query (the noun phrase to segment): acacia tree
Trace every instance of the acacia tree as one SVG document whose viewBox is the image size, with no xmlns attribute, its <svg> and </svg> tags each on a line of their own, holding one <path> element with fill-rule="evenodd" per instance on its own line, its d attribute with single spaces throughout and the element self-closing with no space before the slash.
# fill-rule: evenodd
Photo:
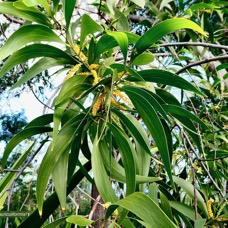
<svg viewBox="0 0 228 228">
<path fill-rule="evenodd" d="M 36 60 L 20 79 L 10 88 L 15 89 L 30 80 L 43 71 L 56 67 L 58 73 L 65 75 L 58 94 L 53 96 L 52 107 L 54 111 L 50 111 L 32 121 L 6 145 L 2 161 L 2 170 L 10 154 L 19 143 L 35 134 L 47 134 L 46 141 L 42 140 L 37 151 L 30 149 L 15 163 L 13 168 L 18 169 L 29 162 L 45 143 L 50 143 L 39 168 L 36 187 L 37 209 L 18 227 L 40 227 L 60 204 L 62 211 L 66 209 L 66 197 L 85 177 L 95 186 L 104 203 L 102 208 L 107 211 L 104 217 L 96 218 L 108 226 L 141 227 L 184 227 L 223 226 L 227 220 L 227 155 L 226 140 L 227 116 L 225 82 L 227 64 L 218 63 L 216 68 L 210 62 L 227 60 L 224 31 L 224 21 L 226 13 L 224 2 L 202 3 L 164 1 L 154 2 L 146 1 L 120 1 L 92 2 L 92 9 L 85 7 L 83 15 L 81 5 L 75 1 L 53 1 L 37 0 L 32 2 L 24 0 L 23 1 L 0 2 L 0 13 L 14 16 L 23 19 L 26 23 L 22 26 L 8 39 L 0 50 L 0 60 L 7 58 L 0 72 L 0 78 L 16 65 L 32 60 Z M 88 219 L 78 215 L 61 218 L 50 225 L 56 226 L 65 221 L 83 226 L 93 225 L 96 221 L 91 219 L 93 211 L 97 209 L 94 205 Z M 0 188 L 3 196 L 14 177 L 7 175 L 1 182 Z M 47 197 L 47 188 L 51 180 L 54 184 L 56 192 Z M 80 162 L 81 155 L 88 160 L 84 165 Z M 200 58 L 206 53 L 209 58 Z M 29 161 L 24 159 L 31 153 Z M 142 15 L 133 14 L 139 10 Z M 214 27 L 210 26 L 212 22 L 216 22 Z M 208 47 L 205 50 L 196 47 Z M 210 48 L 217 48 L 215 52 Z"/>
</svg>

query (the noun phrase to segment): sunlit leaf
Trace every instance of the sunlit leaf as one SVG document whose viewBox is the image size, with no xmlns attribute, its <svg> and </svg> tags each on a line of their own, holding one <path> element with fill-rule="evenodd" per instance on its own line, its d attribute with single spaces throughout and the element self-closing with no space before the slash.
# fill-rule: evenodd
<svg viewBox="0 0 228 228">
<path fill-rule="evenodd" d="M 89 15 L 85 14 L 82 16 L 81 23 L 81 29 L 80 42 L 80 46 L 82 47 L 84 42 L 87 35 L 92 34 L 96 32 L 100 32 L 103 31 L 103 28 L 92 19 Z"/>
<path fill-rule="evenodd" d="M 109 216 L 114 209 L 118 206 L 122 207 L 130 211 L 152 227 L 157 228 L 168 228 L 166 227 L 172 228 L 176 228 L 175 224 L 171 221 L 155 202 L 149 197 L 142 193 L 137 192 L 130 195 L 123 199 L 116 202 L 116 203 L 109 207 L 106 216 Z M 143 207 L 138 206 L 143 204 Z"/>
<path fill-rule="evenodd" d="M 48 18 L 38 10 L 36 8 L 32 7 L 28 7 L 21 2 L 0 2 L 0 13 L 5 14 L 13 15 L 13 16 L 24 19 L 29 21 L 33 21 L 44 25 L 51 25 L 51 24 Z M 23 6 L 23 9 L 18 8 L 18 4 Z"/>
<path fill-rule="evenodd" d="M 117 31 L 107 31 L 107 33 L 108 35 L 113 37 L 116 41 L 120 47 L 123 54 L 124 60 L 125 61 L 126 61 L 128 49 L 128 39 L 127 35 L 123 32 Z"/>
<path fill-rule="evenodd" d="M 49 224 L 44 226 L 43 228 L 54 228 L 58 227 L 64 222 L 65 222 L 68 217 L 63 217 L 59 219 L 58 219 L 53 222 L 52 222 Z"/>
<path fill-rule="evenodd" d="M 114 202 L 118 199 L 117 198 L 112 188 L 111 183 L 108 176 L 103 163 L 99 147 L 98 135 L 96 135 L 96 137 L 93 143 L 92 158 L 92 168 L 94 176 L 94 181 L 95 179 L 96 186 L 104 202 Z"/>
<path fill-rule="evenodd" d="M 134 149 L 128 137 L 116 126 L 112 124 L 109 124 L 108 126 L 112 133 L 118 146 L 119 152 L 120 152 L 124 168 L 126 177 L 126 195 L 128 195 L 134 192 L 135 190 L 135 182 L 136 170 L 134 156 Z"/>
<path fill-rule="evenodd" d="M 151 134 L 159 150 L 168 175 L 171 181 L 172 181 L 172 176 L 171 172 L 169 150 L 168 148 L 166 135 L 160 119 L 159 118 L 150 100 L 149 100 L 144 97 L 144 93 L 141 93 L 141 91 L 133 87 L 131 89 L 130 86 L 124 86 L 124 87 L 120 89 L 125 92 L 129 97 L 134 105 L 136 109 L 142 118 Z M 136 91 L 133 90 L 136 89 Z M 150 115 L 147 114 L 150 113 Z"/>
<path fill-rule="evenodd" d="M 144 8 L 145 4 L 145 0 L 130 0 L 133 2 L 137 5 L 141 7 L 142 8 Z"/>
<path fill-rule="evenodd" d="M 2 159 L 2 168 L 4 168 L 6 164 L 7 159 L 12 151 L 19 143 L 28 138 L 35 135 L 44 133 L 52 131 L 52 129 L 51 127 L 39 126 L 33 126 L 35 127 L 30 127 L 26 128 L 14 136 L 7 145 L 4 152 Z"/>
<path fill-rule="evenodd" d="M 200 209 L 201 209 L 205 216 L 209 215 L 208 214 L 208 213 L 207 209 L 206 204 L 202 196 L 198 190 L 196 189 L 194 190 L 194 187 L 191 183 L 181 178 L 174 176 L 173 175 L 173 179 L 175 183 L 179 186 L 193 199 L 194 199 L 194 191 L 195 191 L 196 192 L 197 204 Z"/>
<path fill-rule="evenodd" d="M 59 36 L 46 26 L 35 24 L 31 24 L 33 25 L 26 25 L 21 27 L 10 36 L 5 43 L 0 49 L 0 60 L 2 60 L 18 50 L 25 45 L 26 45 L 32 42 L 34 43 L 37 42 L 45 41 L 50 42 L 54 42 L 63 43 Z"/>
<path fill-rule="evenodd" d="M 39 214 L 42 215 L 42 209 L 45 191 L 46 191 L 46 187 L 50 176 L 56 164 L 61 156 L 69 147 L 78 131 L 82 129 L 84 125 L 83 123 L 84 121 L 85 115 L 81 114 L 69 120 L 62 128 L 59 133 L 57 137 L 57 139 L 54 145 L 50 145 L 48 150 L 43 159 L 39 169 L 37 180 L 37 187 L 36 191 L 37 197 L 37 202 L 38 206 Z"/>
<path fill-rule="evenodd" d="M 150 29 L 145 33 L 140 38 L 135 45 L 133 51 L 132 50 L 131 62 L 140 54 L 143 52 L 153 44 L 155 43 L 161 38 L 165 35 L 176 30 L 185 28 L 186 29 L 191 29 L 196 31 L 205 36 L 206 36 L 205 32 L 194 22 L 186 19 L 180 18 L 174 18 L 161 22 Z"/>
<path fill-rule="evenodd" d="M 68 30 L 70 23 L 72 17 L 76 2 L 76 0 L 62 0 L 63 5 L 63 9 L 65 17 L 66 25 L 66 30 Z"/>
<path fill-rule="evenodd" d="M 154 61 L 154 55 L 150 53 L 143 53 L 139 55 L 138 55 L 131 64 L 134 65 L 140 65 L 138 66 L 142 65 L 146 65 Z"/>
<path fill-rule="evenodd" d="M 15 66 L 28 60 L 31 59 L 39 57 L 48 57 L 56 59 L 61 58 L 68 60 L 68 64 L 75 64 L 77 63 L 75 59 L 62 50 L 52 46 L 44 44 L 34 44 L 27 46 L 17 51 L 6 60 L 3 66 L 0 71 L 0 78 Z"/>
<path fill-rule="evenodd" d="M 91 225 L 94 221 L 86 218 L 84 216 L 80 215 L 72 215 L 66 219 L 67 222 L 72 223 L 76 225 L 83 226 L 87 226 Z"/>
</svg>

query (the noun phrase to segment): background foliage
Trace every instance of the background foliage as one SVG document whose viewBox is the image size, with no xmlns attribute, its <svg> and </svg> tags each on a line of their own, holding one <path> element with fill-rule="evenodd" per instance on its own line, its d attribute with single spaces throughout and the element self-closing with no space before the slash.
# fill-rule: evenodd
<svg viewBox="0 0 228 228">
<path fill-rule="evenodd" d="M 220 1 L 113 1 L 91 1 L 89 6 L 79 1 L 49 1 L 43 0 L 29 1 L 0 1 L 0 12 L 9 20 L 20 25 L 19 29 L 6 39 L 0 50 L 0 58 L 3 62 L 0 72 L 2 93 L 8 87 L 15 90 L 22 90 L 28 86 L 39 99 L 34 89 L 48 100 L 44 103 L 46 112 L 29 123 L 24 127 L 25 121 L 17 119 L 15 131 L 16 135 L 7 143 L 1 161 L 3 175 L 0 182 L 1 208 L 5 210 L 27 210 L 32 211 L 27 218 L 1 219 L 2 224 L 11 227 L 56 227 L 60 225 L 70 228 L 74 224 L 81 226 L 134 227 L 225 227 L 228 219 L 227 192 L 227 90 L 228 86 L 227 79 L 227 3 Z M 37 171 L 38 175 L 30 183 L 24 192 L 14 190 L 26 183 L 21 177 L 34 165 L 35 157 L 44 150 L 44 155 Z M 62 77 L 61 83 L 55 90 L 51 79 L 57 76 Z M 1 115 L 4 136 L 10 128 L 5 129 L 7 116 Z M 53 94 L 49 97 L 45 94 L 46 88 L 53 88 Z M 92 199 L 92 206 L 88 205 L 88 197 Z M 6 27 L 1 24 L 2 36 Z M 18 198 L 25 203 L 17 202 Z"/>
</svg>

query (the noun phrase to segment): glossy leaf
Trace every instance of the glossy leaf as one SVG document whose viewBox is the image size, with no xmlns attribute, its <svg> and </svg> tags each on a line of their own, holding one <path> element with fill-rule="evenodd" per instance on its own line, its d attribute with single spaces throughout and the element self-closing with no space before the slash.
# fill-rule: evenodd
<svg viewBox="0 0 228 228">
<path fill-rule="evenodd" d="M 85 14 L 82 16 L 81 23 L 81 29 L 80 42 L 80 46 L 82 47 L 84 42 L 87 35 L 92 34 L 96 32 L 102 32 L 103 30 L 103 28 L 92 19 L 89 15 Z"/>
<path fill-rule="evenodd" d="M 75 59 L 62 50 L 52 46 L 44 44 L 34 44 L 27 46 L 17 51 L 7 59 L 2 68 L 0 71 L 0 78 L 15 66 L 28 60 L 31 59 L 39 57 L 48 57 L 56 59 L 57 58 L 63 58 L 67 60 L 68 60 L 68 64 L 75 64 L 77 63 Z"/>
<path fill-rule="evenodd" d="M 28 7 L 21 2 L 0 2 L 0 13 L 5 14 L 13 15 L 13 16 L 24 19 L 29 21 L 36 22 L 40 24 L 47 25 L 49 26 L 51 24 L 48 18 L 38 10 L 34 7 Z"/>
<path fill-rule="evenodd" d="M 195 212 L 193 208 L 183 203 L 175 201 L 169 201 L 170 204 L 172 208 L 173 208 L 179 212 L 186 216 L 193 221 L 195 221 Z M 200 213 L 199 215 L 198 213 L 198 218 L 201 219 Z"/>
<path fill-rule="evenodd" d="M 26 125 L 26 128 L 37 126 L 44 126 L 50 124 L 52 121 L 53 123 L 53 114 L 45 114 L 43 115 L 38 117 L 34 119 Z"/>
<path fill-rule="evenodd" d="M 154 61 L 154 55 L 150 53 L 143 53 L 139 55 L 138 55 L 131 64 L 134 65 L 140 65 L 138 66 L 142 65 L 146 65 Z"/>
<path fill-rule="evenodd" d="M 70 23 L 72 17 L 76 2 L 76 0 L 64 0 L 62 1 L 63 3 L 63 9 L 65 17 L 66 25 L 66 30 L 68 30 Z"/>
<path fill-rule="evenodd" d="M 50 175 L 62 154 L 63 154 L 70 145 L 74 137 L 78 130 L 82 128 L 85 116 L 81 114 L 69 120 L 62 128 L 59 133 L 57 137 L 57 139 L 54 145 L 50 145 L 48 150 L 43 159 L 39 169 L 37 180 L 37 191 L 36 189 L 37 197 L 37 201 L 39 213 L 41 216 L 42 214 L 43 199 L 46 189 L 46 188 Z"/>
<path fill-rule="evenodd" d="M 161 22 L 150 29 L 145 33 L 140 38 L 135 45 L 133 51 L 132 50 L 131 62 L 140 54 L 143 52 L 153 44 L 155 43 L 161 38 L 165 35 L 176 30 L 181 29 L 191 29 L 196 31 L 205 36 L 206 36 L 205 32 L 195 23 L 192 21 L 186 19 L 180 18 L 173 18 L 175 19 L 171 19 Z"/>
<path fill-rule="evenodd" d="M 138 72 L 140 75 L 145 81 L 158 83 L 161 84 L 173 86 L 178 88 L 190 91 L 202 96 L 204 96 L 204 94 L 197 89 L 190 83 L 184 79 L 170 72 L 162 70 L 156 69 L 150 69 L 148 70 L 143 70 Z"/>
<path fill-rule="evenodd" d="M 19 143 L 28 138 L 37 134 L 43 134 L 41 133 L 51 132 L 52 130 L 52 128 L 50 127 L 40 126 L 36 126 L 34 127 L 30 127 L 26 128 L 14 136 L 7 145 L 4 152 L 2 159 L 2 169 L 5 167 L 6 163 L 7 160 L 9 156 L 12 151 Z"/>
<path fill-rule="evenodd" d="M 104 202 L 114 202 L 118 199 L 117 198 L 112 188 L 111 183 L 108 176 L 103 163 L 99 147 L 98 135 L 97 134 L 93 143 L 92 158 L 92 169 L 96 186 Z"/>
<path fill-rule="evenodd" d="M 145 0 L 130 0 L 133 2 L 137 5 L 141 7 L 142 8 L 144 8 L 145 4 Z"/>
<path fill-rule="evenodd" d="M 175 183 L 179 186 L 193 199 L 194 199 L 194 189 L 193 185 L 189 182 L 181 178 L 174 176 L 173 175 L 173 179 Z M 196 190 L 196 194 L 198 207 L 201 209 L 205 216 L 209 215 L 208 214 L 208 213 L 207 209 L 206 204 L 203 198 L 197 189 Z"/>
<path fill-rule="evenodd" d="M 109 215 L 115 207 L 113 206 L 119 206 L 124 208 L 130 211 L 152 227 L 157 228 L 168 228 L 166 227 L 173 228 L 177 228 L 174 224 L 166 215 L 154 201 L 149 197 L 142 193 L 137 192 L 130 195 L 123 199 L 118 201 L 114 204 L 108 208 L 107 215 Z M 138 206 L 143 204 L 143 207 Z"/>
<path fill-rule="evenodd" d="M 68 176 L 67 173 L 68 167 L 69 149 L 67 148 L 65 152 L 62 153 L 62 154 L 56 163 L 54 168 L 53 169 L 51 174 L 52 176 L 52 178 L 58 198 L 59 199 L 62 211 L 65 211 L 66 207 L 66 202 L 67 180 Z"/>
<path fill-rule="evenodd" d="M 59 219 L 58 219 L 53 222 L 52 222 L 49 224 L 42 227 L 44 228 L 56 228 L 60 226 L 63 222 L 65 222 L 68 217 L 63 217 Z"/>
<path fill-rule="evenodd" d="M 83 226 L 88 226 L 90 225 L 95 221 L 85 218 L 85 216 L 79 215 L 71 215 L 71 216 L 66 219 L 66 220 L 68 223 L 72 223 L 76 225 Z"/>
<path fill-rule="evenodd" d="M 134 156 L 134 149 L 128 137 L 124 134 L 122 130 L 121 130 L 116 126 L 112 124 L 108 124 L 109 128 L 111 131 L 113 135 L 118 146 L 119 152 L 120 152 L 124 168 L 126 177 L 126 195 L 128 195 L 134 192 L 135 190 L 135 185 L 136 179 L 135 181 L 136 175 L 136 170 Z"/>
<path fill-rule="evenodd" d="M 109 155 L 109 149 L 105 143 L 101 141 L 99 144 L 100 151 L 104 165 L 110 176 L 119 182 L 124 183 L 126 183 L 126 177 L 124 169 L 114 158 L 114 157 Z M 158 177 L 153 177 L 138 175 L 136 175 L 136 184 L 140 184 L 144 183 L 158 181 L 162 179 Z"/>
<path fill-rule="evenodd" d="M 107 31 L 107 33 L 108 35 L 113 37 L 116 41 L 120 47 L 121 50 L 123 54 L 124 59 L 125 63 L 126 61 L 128 50 L 128 39 L 127 35 L 123 32 L 117 31 Z"/>
<path fill-rule="evenodd" d="M 43 209 L 42 217 L 41 218 L 38 212 L 38 209 L 34 210 L 30 215 L 30 216 L 23 221 L 22 222 L 18 227 L 19 228 L 40 228 L 44 222 L 48 219 L 50 215 L 54 213 L 54 212 L 57 208 L 59 205 L 59 201 L 56 192 L 55 192 L 49 196 L 44 202 Z M 84 177 L 84 171 L 89 172 L 91 168 L 91 163 L 89 162 L 88 161 L 85 165 L 74 174 L 69 183 L 67 189 L 67 194 L 69 194 L 80 182 Z"/>
<path fill-rule="evenodd" d="M 34 1 L 26 0 L 22 0 L 22 1 L 26 6 L 30 7 L 38 5 L 42 5 L 48 14 L 51 15 L 51 9 L 48 1 L 46 0 L 32 0 Z"/>
<path fill-rule="evenodd" d="M 32 42 L 34 43 L 43 41 L 63 43 L 59 36 L 46 26 L 34 24 L 30 25 L 26 25 L 21 27 L 9 37 L 5 43 L 0 49 L 0 60 L 3 60 L 14 52 L 18 50 L 25 45 L 26 45 Z"/>
<path fill-rule="evenodd" d="M 54 59 L 49 57 L 44 57 L 38 61 L 32 66 L 31 66 L 25 74 L 11 87 L 11 91 L 12 90 L 20 86 L 24 83 L 25 83 L 36 76 L 40 73 L 53 67 L 57 66 L 61 66 L 68 63 L 69 61 L 68 59 L 62 58 L 58 58 Z"/>
<path fill-rule="evenodd" d="M 170 112 L 168 113 L 173 114 L 179 115 L 192 120 L 201 125 L 201 127 L 205 130 L 209 129 L 208 128 L 206 124 L 200 119 L 195 115 L 188 111 L 184 109 L 179 106 L 171 105 L 162 105 L 162 106 L 166 112 Z"/>
<path fill-rule="evenodd" d="M 150 100 L 149 100 L 144 97 L 144 93 L 141 93 L 141 91 L 134 87 L 130 88 L 130 86 L 124 86 L 124 87 L 120 89 L 125 92 L 129 97 L 134 105 L 139 114 L 142 118 L 151 134 L 158 148 L 161 155 L 161 157 L 165 166 L 165 168 L 170 179 L 172 182 L 172 177 L 170 164 L 169 151 L 165 132 L 161 122 Z M 147 114 L 150 113 L 150 115 Z M 135 91 L 133 90 L 136 89 Z"/>
<path fill-rule="evenodd" d="M 16 175 L 16 173 L 12 172 L 7 172 L 9 173 L 5 174 L 3 178 L 1 179 L 0 184 L 0 195 L 4 189 L 10 184 Z M 18 170 L 21 166 L 27 157 L 30 153 L 34 145 L 34 142 L 29 148 L 29 149 L 24 152 L 17 160 L 13 165 L 11 168 L 13 170 Z"/>
</svg>

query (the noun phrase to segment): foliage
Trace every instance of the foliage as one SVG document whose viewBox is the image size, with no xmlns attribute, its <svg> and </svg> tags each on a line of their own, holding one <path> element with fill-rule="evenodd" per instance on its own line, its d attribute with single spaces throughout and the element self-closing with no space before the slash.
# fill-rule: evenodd
<svg viewBox="0 0 228 228">
<path fill-rule="evenodd" d="M 218 226 L 222 227 L 227 220 L 227 108 L 226 75 L 221 73 L 228 65 L 220 63 L 214 70 L 210 65 L 210 59 L 200 63 L 198 57 L 211 50 L 206 49 L 201 52 L 195 46 L 214 47 L 206 44 L 222 43 L 216 46 L 220 50 L 227 49 L 224 33 L 218 32 L 225 27 L 227 10 L 223 8 L 225 2 L 196 3 L 192 2 L 160 1 L 155 3 L 148 1 L 120 1 L 92 2 L 100 19 L 99 22 L 87 14 L 83 14 L 79 17 L 74 16 L 78 11 L 77 1 L 54 1 L 50 3 L 45 1 L 23 1 L 0 2 L 0 13 L 9 14 L 30 22 L 22 26 L 11 36 L 0 50 L 0 59 L 7 58 L 0 71 L 1 78 L 15 66 L 31 60 L 36 60 L 21 78 L 13 85 L 14 89 L 32 79 L 41 73 L 55 67 L 58 73 L 64 74 L 64 81 L 57 96 L 53 100 L 53 113 L 48 113 L 33 120 L 7 144 L 2 160 L 3 170 L 11 152 L 24 140 L 34 135 L 47 133 L 49 145 L 38 171 L 36 186 L 37 209 L 18 226 L 23 227 L 40 227 L 60 204 L 63 212 L 67 206 L 67 196 L 85 177 L 96 186 L 107 210 L 106 216 L 98 219 L 113 226 L 136 227 L 170 227 L 185 226 L 189 227 Z M 81 225 L 90 225 L 96 221 L 77 215 L 55 221 L 53 225 L 65 222 Z M 129 22 L 134 15 L 142 32 L 140 36 L 134 33 L 135 27 L 131 32 Z M 137 11 L 141 6 L 145 21 L 140 22 L 140 18 L 130 12 Z M 47 194 L 49 185 L 53 182 L 56 190 L 52 195 Z M 152 62 L 158 56 L 166 55 L 153 67 Z M 89 161 L 81 165 L 81 156 Z M 191 69 L 192 60 L 198 67 Z M 227 59 L 227 54 L 215 60 Z M 214 51 L 213 55 L 221 55 L 220 51 Z M 217 20 L 216 27 L 209 26 Z M 64 20 L 59 20 L 59 13 Z M 42 145 L 48 141 L 41 141 Z M 185 42 L 194 43 L 190 45 Z"/>
</svg>

